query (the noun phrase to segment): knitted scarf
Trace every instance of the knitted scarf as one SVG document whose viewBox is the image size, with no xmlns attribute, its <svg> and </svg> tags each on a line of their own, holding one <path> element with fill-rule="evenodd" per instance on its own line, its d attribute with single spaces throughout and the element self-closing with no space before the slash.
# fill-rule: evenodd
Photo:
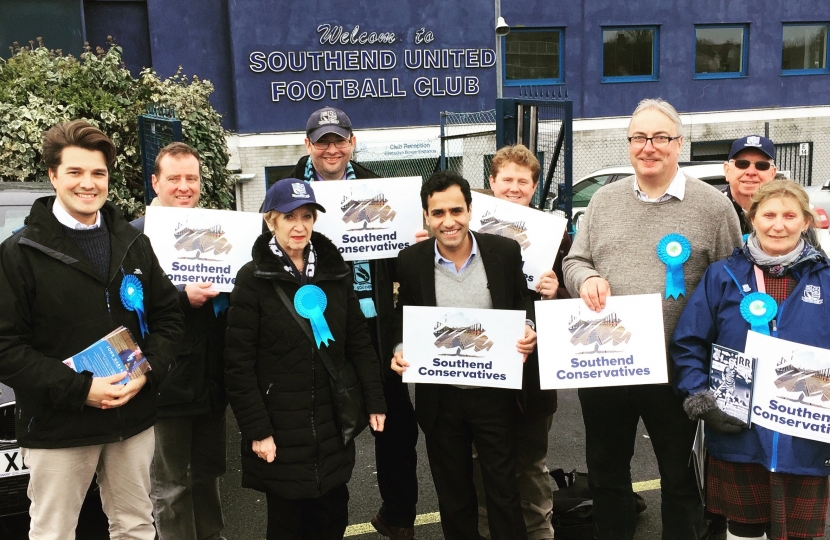
<svg viewBox="0 0 830 540">
<path fill-rule="evenodd" d="M 373 285 L 371 277 L 371 268 L 368 260 L 361 260 L 352 262 L 353 286 L 354 290 L 359 300 L 361 309 L 366 318 L 376 317 L 377 313 L 373 298 Z M 309 156 L 306 165 L 304 175 L 304 180 L 310 182 L 319 180 L 313 167 L 312 160 Z M 351 180 L 356 179 L 356 177 L 352 163 L 348 161 L 345 172 L 345 180 Z"/>
<path fill-rule="evenodd" d="M 316 268 L 316 264 L 317 254 L 310 240 L 304 251 L 304 269 L 301 273 L 290 258 L 285 253 L 274 237 L 272 237 L 269 246 L 272 252 L 280 260 L 284 267 L 284 270 L 298 280 L 301 285 L 306 285 L 314 275 Z"/>
<path fill-rule="evenodd" d="M 811 245 L 802 239 L 791 252 L 780 256 L 775 256 L 769 255 L 762 250 L 760 243 L 755 232 L 753 232 L 746 241 L 743 247 L 743 251 L 747 259 L 754 264 L 774 277 L 783 277 L 787 272 L 792 271 L 805 262 L 821 258 L 821 254 Z"/>
</svg>

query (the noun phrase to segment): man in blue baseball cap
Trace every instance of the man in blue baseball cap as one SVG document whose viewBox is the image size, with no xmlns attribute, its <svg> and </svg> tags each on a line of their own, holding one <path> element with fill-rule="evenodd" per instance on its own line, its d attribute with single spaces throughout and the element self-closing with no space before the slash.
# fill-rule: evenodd
<svg viewBox="0 0 830 540">
<path fill-rule="evenodd" d="M 776 154 L 773 142 L 768 138 L 757 135 L 749 135 L 733 142 L 727 160 L 724 164 L 724 172 L 728 185 L 724 192 L 732 203 L 739 218 L 742 235 L 752 232 L 752 227 L 746 216 L 746 212 L 749 208 L 752 195 L 762 186 L 772 181 L 775 177 L 777 170 L 774 162 Z"/>
</svg>

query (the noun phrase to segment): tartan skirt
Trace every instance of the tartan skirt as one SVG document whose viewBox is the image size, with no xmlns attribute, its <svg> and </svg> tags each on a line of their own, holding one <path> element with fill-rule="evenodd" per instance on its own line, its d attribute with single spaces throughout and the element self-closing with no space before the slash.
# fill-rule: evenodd
<svg viewBox="0 0 830 540">
<path fill-rule="evenodd" d="M 786 540 L 790 537 L 801 538 L 823 538 L 828 504 L 828 477 L 799 475 L 771 472 L 759 464 L 733 462 L 718 460 L 710 455 L 707 462 L 706 483 L 707 507 L 711 512 L 725 516 L 728 520 L 740 523 L 767 523 L 771 532 L 770 540 Z"/>
</svg>

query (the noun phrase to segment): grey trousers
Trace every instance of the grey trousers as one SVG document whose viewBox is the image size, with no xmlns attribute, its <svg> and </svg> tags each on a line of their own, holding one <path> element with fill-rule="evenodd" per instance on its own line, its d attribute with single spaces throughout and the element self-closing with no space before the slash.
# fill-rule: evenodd
<svg viewBox="0 0 830 540">
<path fill-rule="evenodd" d="M 195 416 L 158 418 L 155 428 L 155 453 L 151 470 L 153 511 L 159 540 L 221 540 L 224 526 L 221 506 L 218 479 L 226 470 L 226 436 L 225 411 L 220 414 L 208 414 Z"/>
<path fill-rule="evenodd" d="M 93 477 L 96 473 L 103 509 L 108 518 L 110 538 L 114 540 L 153 540 L 155 533 L 152 522 L 152 506 L 148 495 L 151 488 L 149 469 L 153 454 L 154 437 L 152 427 L 123 441 L 99 445 L 54 449 L 22 449 L 24 460 L 30 471 L 28 494 L 31 503 L 29 512 L 31 517 L 29 539 L 34 540 L 65 540 L 74 537 L 80 511 Z"/>
<path fill-rule="evenodd" d="M 552 500 L 552 485 L 546 462 L 548 447 L 548 435 L 552 422 L 552 415 L 529 422 L 522 422 L 517 425 L 516 434 L 517 452 L 516 475 L 521 498 L 521 506 L 529 540 L 545 540 L 554 538 L 554 532 L 551 523 L 553 505 Z M 486 506 L 484 504 L 484 492 L 478 460 L 474 458 L 474 480 L 479 501 L 479 533 L 483 538 L 490 539 Z"/>
</svg>

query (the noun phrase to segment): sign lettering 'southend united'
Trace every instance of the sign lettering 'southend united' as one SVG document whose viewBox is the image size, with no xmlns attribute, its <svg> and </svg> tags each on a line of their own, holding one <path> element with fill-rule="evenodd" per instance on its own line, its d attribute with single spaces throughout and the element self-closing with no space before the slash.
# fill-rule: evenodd
<svg viewBox="0 0 830 540">
<path fill-rule="evenodd" d="M 521 355 L 516 349 L 516 343 L 524 334 L 525 314 L 520 311 L 404 306 L 404 359 L 411 365 L 403 374 L 403 382 L 425 382 L 437 384 L 507 388 L 521 388 L 523 367 Z"/>
<path fill-rule="evenodd" d="M 420 177 L 315 182 L 314 189 L 317 200 L 328 212 L 319 214 L 314 229 L 330 238 L 347 261 L 369 260 L 395 257 L 401 250 L 415 242 L 415 234 L 422 229 L 422 220 L 420 200 L 420 188 L 422 181 Z"/>
<path fill-rule="evenodd" d="M 608 297 L 605 309 L 599 313 L 589 310 L 580 298 L 552 301 L 539 301 L 535 302 L 541 389 L 554 389 L 615 386 L 663 383 L 668 381 L 662 308 L 659 294 Z"/>
<path fill-rule="evenodd" d="M 251 259 L 251 248 L 262 230 L 262 214 L 221 210 L 162 207 L 149 206 L 146 212 L 145 233 L 150 239 L 155 253 L 163 270 L 175 285 L 185 285 L 189 283 L 212 282 L 214 291 L 229 292 L 233 290 L 236 275 L 240 268 Z"/>
</svg>

